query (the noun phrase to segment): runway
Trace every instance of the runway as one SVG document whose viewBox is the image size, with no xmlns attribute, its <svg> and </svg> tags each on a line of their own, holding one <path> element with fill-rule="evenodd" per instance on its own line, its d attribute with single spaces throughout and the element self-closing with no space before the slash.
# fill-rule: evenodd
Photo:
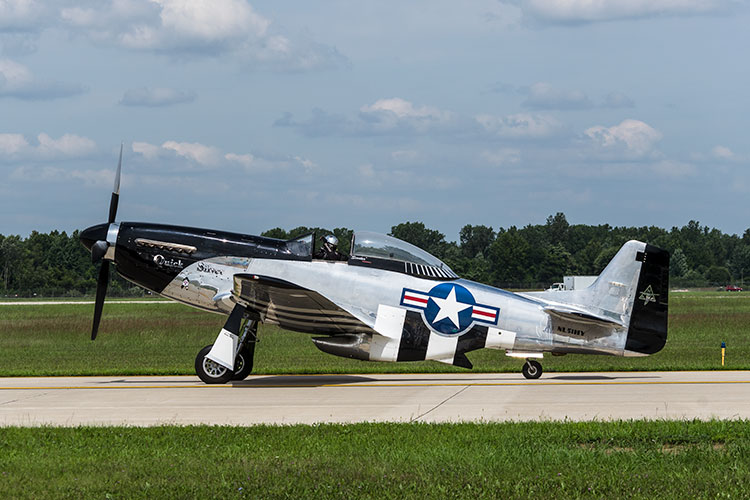
<svg viewBox="0 0 750 500">
<path fill-rule="evenodd" d="M 575 421 L 623 419 L 750 419 L 750 371 L 718 371 L 714 372 L 642 372 L 550 373 L 537 380 L 526 380 L 519 374 L 435 374 L 251 376 L 247 380 L 223 386 L 207 386 L 192 376 L 150 377 L 76 377 L 0 378 L 0 426 L 35 426 L 122 425 L 135 426 L 207 424 L 233 425 L 319 423 L 324 422 L 425 422 L 563 420 Z"/>
</svg>

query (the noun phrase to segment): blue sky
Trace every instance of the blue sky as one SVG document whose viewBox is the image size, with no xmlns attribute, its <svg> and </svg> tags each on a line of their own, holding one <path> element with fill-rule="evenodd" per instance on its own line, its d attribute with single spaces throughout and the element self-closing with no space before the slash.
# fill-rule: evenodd
<svg viewBox="0 0 750 500">
<path fill-rule="evenodd" d="M 571 223 L 673 227 L 695 220 L 733 234 L 749 228 L 746 205 L 750 192 L 749 87 L 750 6 L 736 0 L 626 0 L 347 1 L 139 0 L 0 0 L 0 233 L 27 235 L 32 231 L 80 229 L 105 220 L 120 141 L 125 143 L 119 219 L 208 227 L 256 234 L 271 227 L 322 226 L 387 231 L 396 223 L 417 220 L 455 240 L 463 224 L 485 224 L 493 227 L 542 223 L 548 215 L 563 211 Z"/>
</svg>

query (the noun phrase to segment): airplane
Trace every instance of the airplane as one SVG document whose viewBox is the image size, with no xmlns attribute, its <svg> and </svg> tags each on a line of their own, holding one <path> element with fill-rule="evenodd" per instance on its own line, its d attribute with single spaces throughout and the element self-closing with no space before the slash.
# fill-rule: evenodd
<svg viewBox="0 0 750 500">
<path fill-rule="evenodd" d="M 195 360 L 196 375 L 208 385 L 244 379 L 251 372 L 259 323 L 278 325 L 284 329 L 311 334 L 315 347 L 328 354 L 361 360 L 391 362 L 433 360 L 469 369 L 473 366 L 465 354 L 483 348 L 503 350 L 508 356 L 525 359 L 521 373 L 530 380 L 541 377 L 544 352 L 562 356 L 569 353 L 643 357 L 662 350 L 667 339 L 669 252 L 636 240 L 625 243 L 592 285 L 586 289 L 516 293 L 460 278 L 445 263 L 422 249 L 390 236 L 360 230 L 352 235 L 351 253 L 342 260 L 324 260 L 315 255 L 316 234 L 285 240 L 215 230 L 150 223 L 116 222 L 122 162 L 122 144 L 107 222 L 87 228 L 79 234 L 82 244 L 90 251 L 93 263 L 100 262 L 91 339 L 97 336 L 112 263 L 122 277 L 150 291 L 200 309 L 229 315 L 214 343 L 200 349 Z"/>
</svg>

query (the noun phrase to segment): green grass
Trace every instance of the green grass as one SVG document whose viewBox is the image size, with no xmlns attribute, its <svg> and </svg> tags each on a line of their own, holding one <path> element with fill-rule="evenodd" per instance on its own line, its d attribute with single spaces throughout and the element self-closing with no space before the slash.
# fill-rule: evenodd
<svg viewBox="0 0 750 500">
<path fill-rule="evenodd" d="M 462 424 L 371 424 L 236 428 L 232 427 L 78 428 L 3 428 L 0 432 L 0 498 L 15 498 L 459 498 L 748 498 L 750 494 L 750 423 L 743 421 L 633 421 L 629 422 Z"/>
<path fill-rule="evenodd" d="M 224 316 L 204 312 L 178 304 L 113 304 L 106 304 L 99 336 L 95 342 L 88 340 L 94 305 L 0 306 L 0 376 L 77 375 L 193 374 L 194 358 L 199 349 L 213 342 L 225 320 Z M 673 293 L 670 297 L 670 324 L 667 344 L 663 351 L 646 358 L 570 355 L 562 357 L 545 357 L 544 371 L 688 370 L 721 369 L 720 345 L 723 340 L 727 343 L 726 369 L 750 369 L 750 294 L 708 292 L 704 293 Z M 260 330 L 261 341 L 256 350 L 254 373 L 393 373 L 416 372 L 466 372 L 462 369 L 434 362 L 398 363 L 378 363 L 349 360 L 324 354 L 315 348 L 308 335 L 284 331 L 276 327 L 263 325 Z M 523 361 L 506 357 L 502 351 L 481 350 L 468 354 L 474 365 L 474 371 L 497 372 L 519 372 Z"/>
</svg>

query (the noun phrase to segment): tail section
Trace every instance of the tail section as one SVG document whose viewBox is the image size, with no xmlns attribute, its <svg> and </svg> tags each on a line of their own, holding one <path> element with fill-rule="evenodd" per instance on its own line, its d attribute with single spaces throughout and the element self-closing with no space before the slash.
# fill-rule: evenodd
<svg viewBox="0 0 750 500">
<path fill-rule="evenodd" d="M 669 261 L 669 253 L 654 246 L 636 241 L 629 241 L 624 245 L 590 288 L 585 290 L 589 304 L 602 309 L 602 313 L 614 313 L 621 318 L 621 324 L 627 325 L 628 329 L 625 351 L 625 355 L 644 355 L 656 353 L 662 349 L 666 342 L 667 332 Z"/>
<path fill-rule="evenodd" d="M 623 246 L 592 285 L 585 289 L 559 292 L 545 292 L 530 294 L 551 302 L 550 306 L 545 308 L 550 314 L 570 317 L 577 315 L 581 321 L 591 321 L 618 326 L 619 330 L 627 329 L 627 336 L 622 347 L 626 356 L 648 355 L 660 351 L 666 343 L 667 332 L 669 252 L 632 239 Z"/>
</svg>

